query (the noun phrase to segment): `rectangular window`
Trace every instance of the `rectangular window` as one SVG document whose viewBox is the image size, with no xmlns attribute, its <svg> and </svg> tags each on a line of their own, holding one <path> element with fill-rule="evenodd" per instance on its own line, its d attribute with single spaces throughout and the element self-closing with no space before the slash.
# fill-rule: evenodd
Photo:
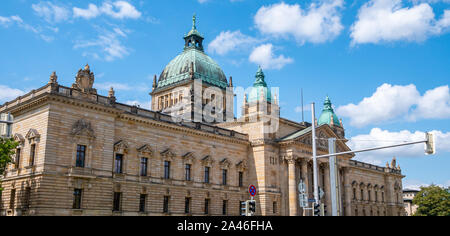
<svg viewBox="0 0 450 236">
<path fill-rule="evenodd" d="M 85 160 L 86 150 L 86 146 L 82 145 L 77 145 L 76 165 L 76 167 L 84 168 L 85 166 Z"/>
<path fill-rule="evenodd" d="M 371 190 L 368 190 L 368 200 L 370 203 L 371 199 Z"/>
<path fill-rule="evenodd" d="M 141 165 L 140 169 L 141 173 L 140 171 L 140 176 L 147 176 L 148 168 L 148 158 L 141 158 L 140 166 Z"/>
<path fill-rule="evenodd" d="M 36 144 L 32 144 L 30 150 L 30 159 L 29 166 L 34 166 L 35 162 L 36 146 Z"/>
<path fill-rule="evenodd" d="M 185 214 L 189 214 L 190 212 L 190 210 L 191 198 L 185 198 Z"/>
<path fill-rule="evenodd" d="M 123 172 L 123 155 L 121 154 L 116 154 L 115 161 L 115 173 L 120 174 L 124 173 Z"/>
<path fill-rule="evenodd" d="M 186 164 L 185 167 L 185 180 L 187 181 L 191 181 L 191 164 Z"/>
<path fill-rule="evenodd" d="M 364 193 L 363 189 L 360 190 L 361 194 L 361 200 L 364 200 Z"/>
<path fill-rule="evenodd" d="M 121 209 L 121 197 L 122 193 L 118 192 L 114 192 L 113 207 L 113 211 L 120 211 Z"/>
<path fill-rule="evenodd" d="M 239 172 L 239 187 L 243 187 L 243 172 Z"/>
<path fill-rule="evenodd" d="M 169 196 L 164 196 L 163 207 L 163 213 L 168 213 L 169 211 Z"/>
<path fill-rule="evenodd" d="M 222 183 L 223 185 L 227 185 L 227 171 L 228 170 L 224 169 L 222 171 Z"/>
<path fill-rule="evenodd" d="M 146 210 L 146 201 L 147 195 L 145 194 L 140 194 L 139 210 L 139 212 L 145 212 Z"/>
<path fill-rule="evenodd" d="M 210 177 L 209 179 L 210 175 L 210 167 L 205 167 L 204 174 L 204 183 L 209 183 L 210 181 Z"/>
<path fill-rule="evenodd" d="M 227 207 L 228 203 L 227 205 L 228 201 L 227 200 L 223 200 L 223 206 L 222 213 L 223 215 L 227 215 L 227 209 L 228 205 Z"/>
<path fill-rule="evenodd" d="M 23 198 L 23 207 L 26 209 L 28 209 L 30 206 L 31 188 L 32 187 L 27 187 L 26 186 L 25 191 Z"/>
<path fill-rule="evenodd" d="M 378 202 L 378 193 L 379 192 L 375 191 L 375 202 Z"/>
<path fill-rule="evenodd" d="M 384 204 L 384 192 L 382 192 L 382 201 Z"/>
<path fill-rule="evenodd" d="M 19 147 L 16 151 L 16 156 L 15 165 L 15 169 L 19 169 L 20 167 L 21 151 L 21 150 Z"/>
<path fill-rule="evenodd" d="M 170 179 L 170 163 L 171 165 L 170 161 L 164 161 L 164 179 Z"/>
<path fill-rule="evenodd" d="M 276 214 L 277 212 L 277 202 L 274 201 L 273 204 L 273 214 Z"/>
<path fill-rule="evenodd" d="M 11 209 L 14 209 L 15 205 L 15 199 L 16 193 L 16 189 L 12 189 L 10 195 L 10 202 L 9 206 L 10 204 L 9 208 Z"/>
<path fill-rule="evenodd" d="M 205 215 L 208 215 L 209 213 L 209 211 L 210 199 L 205 199 L 205 203 L 204 210 Z"/>
<path fill-rule="evenodd" d="M 73 201 L 73 209 L 81 209 L 82 195 L 82 189 L 74 189 L 73 198 L 74 196 Z"/>
</svg>

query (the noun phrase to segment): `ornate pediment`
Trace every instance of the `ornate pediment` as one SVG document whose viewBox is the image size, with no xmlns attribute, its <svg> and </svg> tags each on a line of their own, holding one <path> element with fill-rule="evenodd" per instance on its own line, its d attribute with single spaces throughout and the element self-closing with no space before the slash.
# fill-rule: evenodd
<svg viewBox="0 0 450 236">
<path fill-rule="evenodd" d="M 227 158 L 225 158 L 221 161 L 220 162 L 220 166 L 225 169 L 228 169 L 229 168 L 231 164 Z"/>
<path fill-rule="evenodd" d="M 25 138 L 29 140 L 32 139 L 37 139 L 41 136 L 40 135 L 37 130 L 33 129 L 30 129 L 25 137 Z"/>
<path fill-rule="evenodd" d="M 125 140 L 121 140 L 117 142 L 114 145 L 114 151 L 120 153 L 127 153 L 129 149 L 129 147 L 128 142 L 124 141 Z"/>
<path fill-rule="evenodd" d="M 166 150 L 160 153 L 162 157 L 170 159 L 173 159 L 176 155 L 175 153 L 170 150 L 172 149 L 166 149 Z"/>
<path fill-rule="evenodd" d="M 186 153 L 184 156 L 183 154 L 183 160 L 184 158 L 185 162 L 193 163 L 195 161 L 195 157 L 193 153 L 191 152 Z"/>
<path fill-rule="evenodd" d="M 24 137 L 20 134 L 16 133 L 13 138 L 14 138 L 14 141 L 20 143 L 18 144 L 23 144 L 25 141 Z"/>
<path fill-rule="evenodd" d="M 138 153 L 140 153 L 142 155 L 147 155 L 151 156 L 153 155 L 153 151 L 150 146 L 151 145 L 144 144 L 146 145 L 144 145 L 141 147 L 137 149 Z"/>
<path fill-rule="evenodd" d="M 246 160 L 245 160 L 238 162 L 236 165 L 236 166 L 239 170 L 243 170 L 247 169 L 248 165 Z"/>
<path fill-rule="evenodd" d="M 214 162 L 211 156 L 208 155 L 206 156 L 202 159 L 202 162 L 204 165 L 211 166 L 213 163 Z"/>
<path fill-rule="evenodd" d="M 71 134 L 73 136 L 87 136 L 91 138 L 95 138 L 95 133 L 92 127 L 91 123 L 83 119 L 76 121 L 75 123 L 72 127 Z"/>
</svg>

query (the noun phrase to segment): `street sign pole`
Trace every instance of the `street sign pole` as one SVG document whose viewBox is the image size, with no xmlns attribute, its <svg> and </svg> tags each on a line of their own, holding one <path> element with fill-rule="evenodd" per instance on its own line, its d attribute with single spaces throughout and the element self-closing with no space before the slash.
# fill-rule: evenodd
<svg viewBox="0 0 450 236">
<path fill-rule="evenodd" d="M 311 104 L 312 116 L 312 142 L 313 162 L 313 177 L 314 193 L 315 203 L 318 204 L 319 204 L 319 198 L 318 179 L 317 161 L 316 142 L 316 135 L 315 128 L 316 130 L 315 117 L 315 103 L 313 103 Z"/>
<path fill-rule="evenodd" d="M 338 169 L 337 160 L 336 156 L 331 156 L 329 157 L 330 179 L 330 186 L 331 192 L 330 190 L 331 200 L 332 216 L 340 216 L 340 193 L 339 174 Z M 329 150 L 329 154 L 332 154 L 336 152 L 336 139 L 331 137 L 328 141 Z"/>
</svg>

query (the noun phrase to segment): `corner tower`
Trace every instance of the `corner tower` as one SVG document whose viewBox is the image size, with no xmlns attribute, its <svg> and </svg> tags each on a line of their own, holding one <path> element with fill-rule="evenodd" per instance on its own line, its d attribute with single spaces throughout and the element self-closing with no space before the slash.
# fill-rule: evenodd
<svg viewBox="0 0 450 236">
<path fill-rule="evenodd" d="M 176 57 L 168 64 L 160 75 L 159 79 L 155 76 L 153 83 L 153 89 L 150 95 L 152 96 L 152 110 L 162 112 L 174 116 L 201 122 L 205 122 L 216 123 L 225 121 L 225 118 L 234 118 L 233 107 L 233 101 L 234 97 L 231 79 L 229 84 L 223 71 L 215 61 L 205 54 L 203 44 L 204 38 L 197 29 L 197 20 L 194 14 L 192 28 L 184 37 L 185 44 L 182 53 Z M 205 108 L 210 108 L 210 112 L 204 112 Z"/>
<path fill-rule="evenodd" d="M 327 96 L 324 103 L 324 107 L 322 111 L 322 113 L 317 121 L 317 125 L 319 126 L 324 124 L 328 124 L 333 130 L 340 138 L 344 138 L 345 136 L 345 129 L 344 131 L 342 120 L 339 119 L 335 113 L 333 107 L 332 108 L 332 103 L 329 97 Z"/>
</svg>

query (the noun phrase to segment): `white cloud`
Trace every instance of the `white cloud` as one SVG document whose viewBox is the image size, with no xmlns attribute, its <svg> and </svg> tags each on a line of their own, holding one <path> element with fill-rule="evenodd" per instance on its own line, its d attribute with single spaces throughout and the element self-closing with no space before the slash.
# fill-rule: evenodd
<svg viewBox="0 0 450 236">
<path fill-rule="evenodd" d="M 392 132 L 387 130 L 383 130 L 379 128 L 374 128 L 367 134 L 358 135 L 351 138 L 348 143 L 349 147 L 353 150 L 356 150 L 398 144 L 405 142 L 421 141 L 425 139 L 425 132 L 419 131 L 412 132 L 407 130 L 396 132 Z M 356 159 L 362 161 L 378 165 L 381 165 L 387 161 L 391 160 L 394 156 L 398 158 L 402 158 L 407 157 L 411 158 L 416 157 L 425 157 L 424 144 L 417 144 L 415 145 L 411 145 L 374 151 L 360 153 L 356 154 Z M 435 130 L 430 132 L 435 135 L 436 145 L 436 153 L 446 153 L 450 152 L 450 132 L 444 133 L 445 132 Z"/>
<path fill-rule="evenodd" d="M 375 93 L 371 97 L 365 98 L 358 104 L 350 104 L 338 107 L 336 110 L 339 116 L 350 118 L 350 123 L 352 126 L 361 127 L 370 124 L 374 124 L 390 120 L 407 114 L 412 105 L 416 104 L 420 96 L 420 95 L 415 86 L 416 85 L 400 86 L 387 84 L 383 84 L 382 86 L 378 87 Z"/>
<path fill-rule="evenodd" d="M 264 6 L 259 9 L 254 18 L 254 21 L 258 30 L 263 33 L 278 37 L 286 37 L 293 36 L 299 43 L 304 44 L 305 42 L 320 43 L 332 40 L 337 37 L 344 28 L 341 22 L 341 16 L 339 11 L 343 6 L 344 0 L 325 0 L 317 3 L 312 3 L 307 9 L 302 9 L 299 4 L 290 5 L 283 2 L 266 7 Z"/>
<path fill-rule="evenodd" d="M 450 92 L 448 86 L 443 86 L 430 90 L 426 91 L 424 95 L 421 97 L 417 103 L 417 107 L 414 109 L 409 117 L 410 119 L 415 120 L 422 118 L 435 119 L 444 119 L 450 117 Z"/>
<path fill-rule="evenodd" d="M 441 119 L 450 118 L 450 94 L 448 85 L 435 88 L 427 91 L 421 96 L 415 85 L 400 86 L 398 85 L 383 84 L 382 86 L 378 87 L 375 93 L 370 97 L 365 98 L 356 105 L 352 103 L 344 106 L 339 106 L 336 110 L 339 116 L 350 118 L 350 125 L 357 127 L 361 127 L 372 124 L 377 124 L 396 119 L 400 119 L 408 121 L 415 121 L 419 119 Z"/>
<path fill-rule="evenodd" d="M 18 89 L 14 89 L 4 85 L 0 85 L 0 103 L 8 102 L 9 101 L 13 100 L 18 97 L 23 95 L 26 93 L 23 91 Z"/>
<path fill-rule="evenodd" d="M 98 8 L 95 4 L 89 4 L 87 9 L 83 9 L 75 7 L 73 9 L 73 14 L 75 18 L 82 17 L 80 18 L 89 19 L 94 18 L 100 15 L 100 12 Z"/>
<path fill-rule="evenodd" d="M 103 14 L 104 14 L 117 19 L 124 19 L 126 18 L 137 19 L 141 17 L 142 13 L 137 10 L 133 5 L 128 2 L 124 1 L 116 1 L 112 3 L 110 2 L 104 2 L 100 8 L 94 4 L 90 3 L 87 9 L 85 9 L 74 7 L 73 12 L 75 18 L 80 18 L 89 19 L 94 18 Z"/>
<path fill-rule="evenodd" d="M 130 51 L 127 47 L 123 46 L 120 40 L 121 37 L 127 37 L 123 30 L 119 29 L 120 28 L 116 28 L 112 31 L 103 30 L 100 34 L 97 39 L 84 41 L 77 41 L 74 46 L 74 49 L 86 48 L 90 48 L 94 47 L 100 50 L 100 52 L 84 52 L 83 55 L 87 56 L 91 56 L 95 59 L 103 59 L 107 61 L 113 61 L 117 59 L 121 59 L 128 55 L 129 55 Z"/>
<path fill-rule="evenodd" d="M 264 44 L 260 46 L 255 48 L 251 54 L 249 58 L 249 61 L 260 65 L 262 68 L 267 69 L 280 69 L 284 67 L 284 66 L 293 62 L 293 58 L 286 58 L 284 55 L 276 56 L 273 51 L 273 45 L 271 44 Z"/>
<path fill-rule="evenodd" d="M 222 31 L 208 46 L 208 51 L 212 53 L 216 53 L 220 55 L 224 55 L 231 51 L 239 50 L 244 49 L 258 42 L 259 40 L 249 36 L 242 34 L 239 30 L 234 32 L 228 31 Z"/>
<path fill-rule="evenodd" d="M 50 23 L 56 23 L 64 21 L 69 19 L 70 17 L 70 12 L 65 7 L 59 6 L 58 6 L 50 2 L 41 2 L 38 4 L 32 4 L 32 8 L 38 16 L 43 17 L 45 21 L 49 22 Z"/>
<path fill-rule="evenodd" d="M 32 26 L 24 22 L 20 16 L 15 15 L 15 16 L 6 17 L 2 16 L 0 16 L 0 26 L 6 27 L 7 28 L 11 26 L 12 25 L 16 25 L 21 28 L 25 30 L 33 33 L 37 35 L 42 39 L 47 42 L 50 42 L 54 40 L 54 38 L 43 33 L 43 31 L 40 27 L 38 28 Z"/>
<path fill-rule="evenodd" d="M 423 3 L 409 7 L 403 7 L 402 0 L 371 0 L 362 6 L 358 13 L 357 20 L 351 27 L 351 36 L 353 45 L 358 44 L 371 43 L 390 42 L 403 40 L 408 41 L 421 42 L 433 35 L 439 34 L 449 26 L 450 14 L 446 13 L 441 20 L 436 21 L 432 7 L 427 3 Z"/>
</svg>

